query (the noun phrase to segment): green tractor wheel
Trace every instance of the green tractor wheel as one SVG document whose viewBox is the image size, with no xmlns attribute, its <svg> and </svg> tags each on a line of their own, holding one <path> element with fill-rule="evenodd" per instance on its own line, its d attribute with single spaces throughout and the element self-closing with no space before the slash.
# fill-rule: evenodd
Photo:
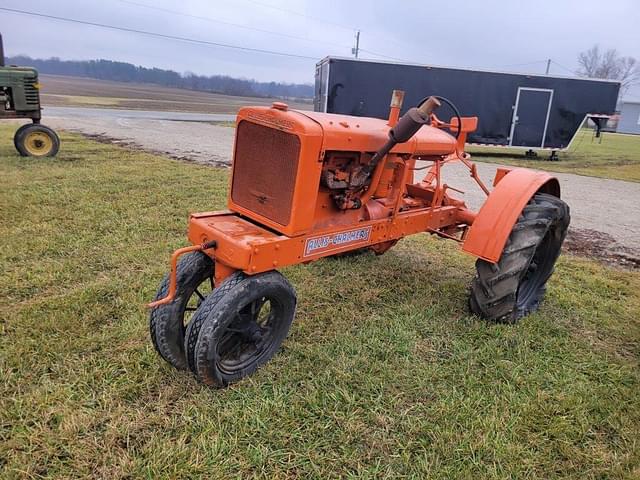
<svg viewBox="0 0 640 480">
<path fill-rule="evenodd" d="M 18 139 L 22 132 L 28 127 L 32 125 L 33 124 L 29 123 L 27 124 L 21 125 L 15 133 L 13 139 L 14 143 L 14 147 L 18 150 Z"/>
<path fill-rule="evenodd" d="M 30 124 L 22 127 L 17 131 L 14 137 L 14 143 L 20 155 L 24 156 L 43 157 L 47 156 L 52 157 L 58 153 L 60 145 L 60 141 L 58 136 L 51 128 L 38 124 Z"/>
</svg>

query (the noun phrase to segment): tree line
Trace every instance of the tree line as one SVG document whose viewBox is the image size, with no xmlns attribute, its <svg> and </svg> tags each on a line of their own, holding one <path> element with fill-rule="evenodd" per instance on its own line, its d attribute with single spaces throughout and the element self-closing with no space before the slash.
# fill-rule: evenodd
<svg viewBox="0 0 640 480">
<path fill-rule="evenodd" d="M 40 73 L 84 77 L 123 82 L 145 83 L 163 86 L 241 96 L 292 98 L 313 98 L 314 90 L 312 84 L 300 84 L 273 82 L 260 82 L 250 79 L 235 78 L 224 75 L 203 76 L 190 73 L 183 74 L 170 70 L 138 66 L 128 63 L 101 59 L 95 60 L 62 60 L 58 58 L 40 59 L 33 59 L 27 56 L 13 56 L 6 59 L 6 65 L 19 65 L 35 67 Z"/>
<path fill-rule="evenodd" d="M 580 67 L 578 74 L 585 77 L 617 80 L 621 82 L 620 93 L 620 97 L 624 97 L 630 88 L 640 83 L 640 63 L 633 57 L 621 55 L 616 49 L 609 49 L 603 52 L 597 44 L 578 55 L 578 63 Z"/>
</svg>

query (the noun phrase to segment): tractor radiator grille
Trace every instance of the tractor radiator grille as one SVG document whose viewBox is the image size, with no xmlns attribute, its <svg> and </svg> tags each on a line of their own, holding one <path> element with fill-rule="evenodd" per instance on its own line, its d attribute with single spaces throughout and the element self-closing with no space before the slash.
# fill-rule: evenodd
<svg viewBox="0 0 640 480">
<path fill-rule="evenodd" d="M 38 90 L 35 85 L 37 83 L 37 79 L 34 77 L 26 77 L 23 82 L 25 95 L 25 100 L 27 105 L 32 106 L 38 108 L 39 104 L 39 94 Z"/>
<path fill-rule="evenodd" d="M 241 121 L 237 127 L 231 196 L 234 203 L 252 211 L 284 226 L 289 225 L 300 150 L 300 139 L 295 135 L 246 121 Z"/>
</svg>

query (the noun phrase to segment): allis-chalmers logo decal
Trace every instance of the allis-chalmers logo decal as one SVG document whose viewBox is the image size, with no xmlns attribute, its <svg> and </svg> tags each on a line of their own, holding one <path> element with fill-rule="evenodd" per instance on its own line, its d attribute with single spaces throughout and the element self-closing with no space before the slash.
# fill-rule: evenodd
<svg viewBox="0 0 640 480">
<path fill-rule="evenodd" d="M 261 123 L 270 125 L 280 129 L 291 130 L 294 128 L 294 123 L 290 120 L 274 118 L 273 116 L 261 114 L 253 112 L 249 112 L 247 115 L 247 118 Z"/>
<path fill-rule="evenodd" d="M 304 257 L 308 256 L 338 250 L 350 244 L 360 243 L 368 241 L 371 233 L 371 226 L 364 228 L 306 239 L 305 246 Z"/>
</svg>

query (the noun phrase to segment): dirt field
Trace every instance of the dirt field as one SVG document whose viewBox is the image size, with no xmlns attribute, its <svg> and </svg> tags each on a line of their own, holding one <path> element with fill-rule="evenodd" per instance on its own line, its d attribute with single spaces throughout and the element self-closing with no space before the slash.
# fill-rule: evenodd
<svg viewBox="0 0 640 480">
<path fill-rule="evenodd" d="M 233 96 L 143 84 L 116 82 L 86 78 L 50 75 L 40 75 L 42 86 L 42 102 L 44 106 L 87 106 L 109 108 L 209 113 L 225 113 L 234 114 L 242 105 L 270 105 L 275 99 L 250 97 Z M 312 109 L 312 103 L 304 103 L 288 102 L 292 107 L 300 109 Z"/>
</svg>

